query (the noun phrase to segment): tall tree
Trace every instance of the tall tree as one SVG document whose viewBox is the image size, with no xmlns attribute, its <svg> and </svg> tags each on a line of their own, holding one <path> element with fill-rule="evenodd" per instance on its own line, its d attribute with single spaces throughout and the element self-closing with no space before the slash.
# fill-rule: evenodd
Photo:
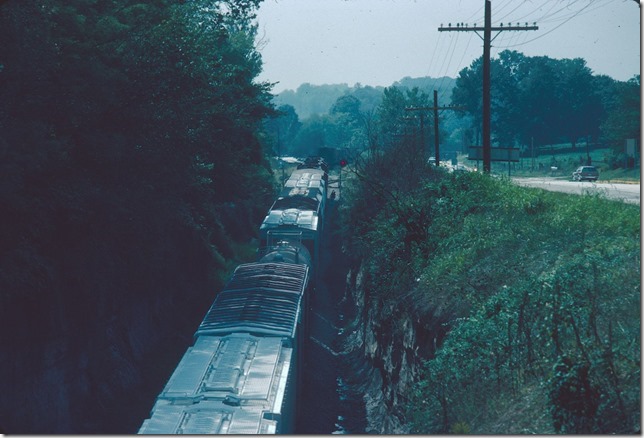
<svg viewBox="0 0 644 438">
<path fill-rule="evenodd" d="M 273 153 L 281 156 L 289 154 L 292 154 L 294 140 L 302 124 L 299 119 L 294 107 L 290 105 L 280 105 L 277 109 L 276 115 L 266 120 L 264 125 L 269 138 L 269 143 L 272 145 Z"/>
<path fill-rule="evenodd" d="M 199 1 L 152 1 L 45 0 L 38 2 L 9 1 L 0 3 L 0 172 L 0 202 L 5 212 L 0 229 L 0 330 L 14 335 L 0 338 L 0 350 L 5 358 L 0 364 L 0 374 L 13 378 L 0 380 L 0 413 L 0 424 L 7 433 L 134 433 L 151 404 L 151 388 L 158 388 L 172 369 L 147 372 L 162 344 L 165 355 L 175 357 L 210 302 L 226 268 L 226 259 L 235 256 L 233 241 L 243 242 L 251 238 L 270 201 L 272 187 L 258 136 L 261 120 L 270 113 L 268 84 L 255 82 L 262 62 L 255 49 L 253 15 L 259 0 Z"/>
<path fill-rule="evenodd" d="M 461 70 L 456 80 L 456 85 L 452 91 L 451 100 L 453 105 L 460 105 L 467 108 L 467 114 L 472 117 L 473 124 L 475 131 L 475 137 L 472 142 L 479 145 L 482 126 L 482 58 L 477 58 L 470 66 Z M 458 116 L 462 117 L 465 113 L 458 112 Z"/>
<path fill-rule="evenodd" d="M 640 75 L 637 75 L 626 82 L 615 83 L 611 90 L 613 99 L 610 103 L 607 109 L 607 117 L 601 126 L 601 131 L 602 139 L 617 149 L 621 149 L 625 139 L 630 138 L 641 139 L 641 90 Z"/>
<path fill-rule="evenodd" d="M 557 60 L 546 57 L 527 57 L 515 51 L 503 51 L 491 63 L 492 86 L 491 91 L 492 128 L 493 140 L 500 145 L 512 145 L 516 142 L 529 145 L 533 140 L 538 144 L 568 141 L 574 145 L 579 139 L 597 135 L 602 114 L 602 100 L 596 88 L 591 71 L 583 59 L 571 59 Z M 460 72 L 452 96 L 452 103 L 467 107 L 477 130 L 481 123 L 482 67 L 480 58 Z"/>
<path fill-rule="evenodd" d="M 560 104 L 560 124 L 563 132 L 574 148 L 578 140 L 583 137 L 593 136 L 595 139 L 599 132 L 599 128 L 601 112 L 601 102 L 594 88 L 592 73 L 582 58 L 566 59 L 557 61 L 557 69 L 559 78 L 556 84 L 558 95 L 557 100 Z"/>
</svg>

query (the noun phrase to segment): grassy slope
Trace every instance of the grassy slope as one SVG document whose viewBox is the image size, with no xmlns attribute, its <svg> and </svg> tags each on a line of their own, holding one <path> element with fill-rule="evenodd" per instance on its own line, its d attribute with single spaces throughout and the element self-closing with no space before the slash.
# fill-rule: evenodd
<svg viewBox="0 0 644 438">
<path fill-rule="evenodd" d="M 581 197 L 539 192 L 512 186 L 504 182 L 487 182 L 495 195 L 487 199 L 477 196 L 482 210 L 473 214 L 445 215 L 454 231 L 424 269 L 425 297 L 436 306 L 435 297 L 453 294 L 448 299 L 467 303 L 469 310 L 456 324 L 435 358 L 428 366 L 430 380 L 437 385 L 425 397 L 445 389 L 453 400 L 444 419 L 452 431 L 460 425 L 479 433 L 549 433 L 554 431 L 580 433 L 625 433 L 637 429 L 639 408 L 638 357 L 640 286 L 640 216 L 638 207 L 620 204 L 595 197 Z M 570 381 L 583 381 L 590 389 L 577 389 L 579 396 L 570 395 Z M 586 381 L 578 376 L 587 373 Z M 468 197 L 466 192 L 457 197 Z"/>
<path fill-rule="evenodd" d="M 397 209 L 385 208 L 376 213 L 360 240 L 368 257 L 368 285 L 382 308 L 405 309 L 433 326 L 437 317 L 450 331 L 426 367 L 425 377 L 419 381 L 407 410 L 408 419 L 419 433 L 471 432 L 478 433 L 543 433 L 564 432 L 623 433 L 636 430 L 639 420 L 640 207 L 611 202 L 596 196 L 573 196 L 517 187 L 506 181 L 493 179 L 476 173 L 460 173 L 427 183 L 414 194 L 407 193 Z M 409 218 L 419 212 L 428 226 L 423 235 Z"/>
<path fill-rule="evenodd" d="M 582 145 L 576 152 L 566 152 L 560 153 L 558 146 L 553 146 L 552 150 L 546 149 L 542 150 L 540 155 L 536 157 L 533 162 L 532 158 L 521 158 L 520 162 L 512 163 L 510 173 L 514 176 L 554 176 L 568 178 L 577 167 L 583 164 L 587 156 L 586 148 Z M 600 182 L 611 182 L 640 183 L 640 168 L 630 169 L 610 169 L 606 161 L 611 151 L 610 149 L 595 149 L 588 152 L 592 162 L 600 171 Z M 504 174 L 508 173 L 507 163 L 493 162 L 491 167 L 495 173 Z M 467 160 L 467 155 L 460 155 L 459 162 L 474 168 L 476 161 Z M 552 165 L 558 168 L 554 171 L 550 169 Z M 558 145 L 567 147 L 570 145 Z"/>
</svg>

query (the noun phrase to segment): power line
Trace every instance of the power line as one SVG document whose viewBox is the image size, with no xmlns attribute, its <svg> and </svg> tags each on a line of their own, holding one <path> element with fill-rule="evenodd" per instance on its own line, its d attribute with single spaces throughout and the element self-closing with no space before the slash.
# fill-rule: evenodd
<svg viewBox="0 0 644 438">
<path fill-rule="evenodd" d="M 541 19 L 529 19 L 525 18 L 531 16 L 536 12 L 538 11 L 534 10 L 522 16 L 517 18 L 512 21 L 537 21 L 541 22 Z M 555 1 L 548 11 L 545 13 L 547 14 L 555 7 L 557 3 L 556 0 Z"/>
<path fill-rule="evenodd" d="M 438 31 L 473 31 L 477 33 L 482 30 L 484 43 L 483 56 L 483 127 L 482 131 L 483 147 L 483 166 L 486 173 L 491 172 L 491 159 L 490 104 L 491 100 L 490 91 L 490 51 L 492 38 L 491 35 L 492 31 L 500 32 L 505 31 L 515 31 L 538 30 L 536 24 L 533 26 L 524 25 L 526 26 L 504 26 L 502 25 L 493 27 L 491 24 L 491 0 L 485 0 L 485 20 L 484 27 L 469 26 L 457 22 L 454 28 L 449 22 L 448 27 L 439 27 Z"/>
<path fill-rule="evenodd" d="M 598 3 L 600 4 L 595 3 L 594 7 L 590 8 L 591 4 L 592 6 L 594 2 L 590 2 L 579 11 L 573 11 L 565 13 L 560 16 L 551 18 L 547 20 L 538 20 L 541 24 L 546 23 L 555 23 L 559 21 L 566 20 L 579 15 L 584 15 L 588 13 L 602 8 L 608 5 L 608 3 Z"/>
<path fill-rule="evenodd" d="M 430 110 L 433 111 L 434 121 L 434 138 L 435 154 L 434 154 L 436 167 L 440 165 L 439 136 L 439 120 L 438 111 L 447 109 L 452 110 L 464 110 L 464 107 L 450 106 L 446 106 L 438 107 L 438 101 L 437 90 L 435 89 L 433 93 L 434 99 L 434 106 L 430 107 L 409 107 L 404 109 L 407 111 L 420 111 L 421 135 L 421 140 L 424 149 L 424 116 L 422 111 L 426 111 Z"/>
<path fill-rule="evenodd" d="M 508 13 L 505 15 L 499 18 L 499 21 L 503 20 L 508 16 L 510 15 L 519 8 L 522 7 L 524 3 L 519 3 L 517 6 Z"/>
<path fill-rule="evenodd" d="M 512 0 L 507 0 L 505 3 L 500 5 L 496 8 L 496 12 L 499 13 L 508 6 L 512 3 Z"/>
<path fill-rule="evenodd" d="M 569 21 L 574 18 L 591 5 L 591 3 L 587 3 L 589 4 L 587 5 L 575 14 L 564 21 L 550 30 L 530 40 L 524 41 L 523 43 L 512 45 L 504 46 L 507 48 L 511 47 L 515 47 L 529 43 L 539 39 L 551 33 L 568 22 Z"/>
<path fill-rule="evenodd" d="M 462 53 L 461 59 L 460 59 L 458 64 L 459 68 L 463 65 L 463 60 L 466 54 L 473 36 L 474 35 L 470 34 L 465 48 Z M 441 93 L 440 100 L 444 101 L 445 94 L 448 90 L 443 89 Z"/>
<path fill-rule="evenodd" d="M 434 49 L 431 56 L 430 57 L 430 66 L 427 71 L 426 76 L 429 76 L 429 70 L 433 64 L 433 60 L 434 61 L 437 49 L 441 40 L 442 34 L 439 34 L 439 36 L 436 40 L 436 44 L 434 47 Z"/>
</svg>

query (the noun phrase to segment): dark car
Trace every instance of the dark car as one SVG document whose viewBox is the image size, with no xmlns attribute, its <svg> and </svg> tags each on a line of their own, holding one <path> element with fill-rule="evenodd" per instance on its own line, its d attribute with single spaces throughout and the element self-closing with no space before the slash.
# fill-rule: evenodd
<svg viewBox="0 0 644 438">
<path fill-rule="evenodd" d="M 572 179 L 575 181 L 582 181 L 586 180 L 593 181 L 597 181 L 598 177 L 599 177 L 599 173 L 596 167 L 592 166 L 581 166 L 575 170 L 572 175 Z"/>
</svg>

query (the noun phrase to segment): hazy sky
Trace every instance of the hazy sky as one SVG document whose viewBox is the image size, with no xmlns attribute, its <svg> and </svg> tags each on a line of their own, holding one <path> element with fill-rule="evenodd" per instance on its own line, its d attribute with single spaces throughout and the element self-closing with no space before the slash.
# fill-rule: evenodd
<svg viewBox="0 0 644 438">
<path fill-rule="evenodd" d="M 285 89 L 296 89 L 301 83 L 322 84 L 339 83 L 388 86 L 406 76 L 456 77 L 461 69 L 470 65 L 473 60 L 482 55 L 482 39 L 474 32 L 439 32 L 438 27 L 459 22 L 482 26 L 484 21 L 484 0 L 264 0 L 258 13 L 259 45 L 264 60 L 264 71 L 259 79 L 279 83 L 272 90 L 277 93 Z M 517 50 L 529 56 L 548 56 L 554 59 L 582 57 L 595 74 L 605 74 L 619 80 L 626 80 L 640 73 L 640 8 L 634 0 L 492 0 L 492 25 L 536 22 L 539 30 L 492 32 L 492 57 L 505 49 Z"/>
</svg>

